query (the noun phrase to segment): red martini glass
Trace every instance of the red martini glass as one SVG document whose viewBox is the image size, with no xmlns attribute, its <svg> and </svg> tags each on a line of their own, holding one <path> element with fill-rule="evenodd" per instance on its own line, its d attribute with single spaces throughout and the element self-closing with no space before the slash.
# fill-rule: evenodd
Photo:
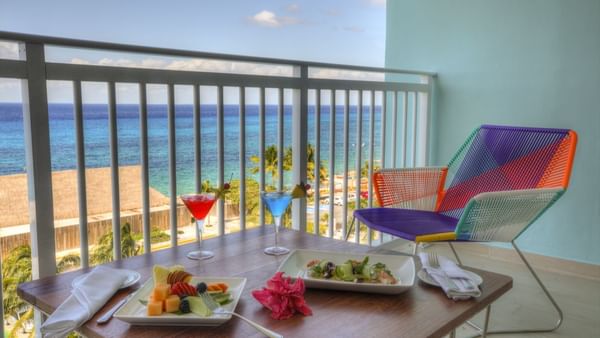
<svg viewBox="0 0 600 338">
<path fill-rule="evenodd" d="M 217 200 L 214 193 L 201 193 L 199 194 L 191 194 L 181 195 L 180 197 L 183 202 L 195 219 L 198 231 L 197 234 L 197 239 L 200 247 L 202 244 L 202 240 L 204 228 L 204 222 L 206 217 Z M 205 260 L 214 257 L 214 252 L 206 250 L 196 250 L 188 253 L 187 258 L 195 260 Z"/>
</svg>

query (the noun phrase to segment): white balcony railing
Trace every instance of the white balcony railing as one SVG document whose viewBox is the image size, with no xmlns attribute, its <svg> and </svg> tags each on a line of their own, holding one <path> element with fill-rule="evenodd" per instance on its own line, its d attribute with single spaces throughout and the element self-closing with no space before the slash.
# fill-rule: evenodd
<svg viewBox="0 0 600 338">
<path fill-rule="evenodd" d="M 275 89 L 277 100 L 277 145 L 278 152 L 277 187 L 284 186 L 283 164 L 284 142 L 284 92 L 291 92 L 292 183 L 307 182 L 307 153 L 309 129 L 314 127 L 314 176 L 319 177 L 322 157 L 328 157 L 328 184 L 322 188 L 319 179 L 314 179 L 313 229 L 315 233 L 326 227 L 325 236 L 334 237 L 340 229 L 345 234 L 349 215 L 347 200 L 351 197 L 359 208 L 364 182 L 362 175 L 364 159 L 368 164 L 367 198 L 369 207 L 373 205 L 372 174 L 375 163 L 382 167 L 427 165 L 429 114 L 434 73 L 229 55 L 37 36 L 0 32 L 0 39 L 18 44 L 20 57 L 13 59 L 0 59 L 0 78 L 22 79 L 26 168 L 28 183 L 30 229 L 33 269 L 33 279 L 56 274 L 55 225 L 53 214 L 52 174 L 47 89 L 48 80 L 71 81 L 73 88 L 73 96 L 81 265 L 86 268 L 89 264 L 85 142 L 83 114 L 82 84 L 88 82 L 103 82 L 108 87 L 108 107 L 112 209 L 113 249 L 115 260 L 121 257 L 120 225 L 119 168 L 116 83 L 135 83 L 139 89 L 139 162 L 141 169 L 143 242 L 144 252 L 150 252 L 150 198 L 148 114 L 149 84 L 167 85 L 169 213 L 171 245 L 177 246 L 177 210 L 176 157 L 177 151 L 175 115 L 175 86 L 191 86 L 193 90 L 194 148 L 195 191 L 201 189 L 200 177 L 202 149 L 200 140 L 202 135 L 200 91 L 202 86 L 216 87 L 217 154 L 217 185 L 225 183 L 225 128 L 238 128 L 239 138 L 240 220 L 241 231 L 246 228 L 246 165 L 247 141 L 246 101 L 248 89 L 258 90 L 259 138 L 259 190 L 265 188 L 266 91 Z M 74 48 L 113 53 L 141 53 L 164 57 L 213 60 L 189 71 L 139 66 L 98 65 L 52 62 L 44 55 L 48 48 Z M 224 124 L 224 89 L 238 91 L 239 126 Z M 307 230 L 307 201 L 294 199 L 292 210 L 292 227 L 300 231 Z M 224 200 L 218 202 L 218 236 L 225 233 Z M 328 192 L 327 222 L 321 222 L 321 190 Z M 356 116 L 355 131 L 351 131 L 351 97 L 355 98 Z M 329 131 L 322 132 L 322 112 L 328 111 Z M 266 212 L 260 205 L 260 225 L 264 226 Z M 340 223 L 333 217 L 338 207 L 343 209 Z M 357 225 L 354 239 L 357 243 L 363 234 Z M 314 117 L 314 126 L 308 126 L 310 108 Z M 339 149 L 344 153 L 341 163 L 335 161 Z M 336 172 L 341 176 L 341 189 L 336 184 Z M 365 240 L 370 244 L 373 237 L 369 230 Z M 324 139 L 329 143 L 328 149 L 320 149 Z M 244 64 L 258 65 L 252 72 Z M 228 65 L 225 70 L 214 65 Z M 349 154 L 354 151 L 353 164 Z M 355 175 L 350 183 L 351 169 Z M 369 124 L 367 132 L 362 122 Z M 368 112 L 369 120 L 362 121 Z M 369 155 L 362 159 L 363 151 Z"/>
</svg>

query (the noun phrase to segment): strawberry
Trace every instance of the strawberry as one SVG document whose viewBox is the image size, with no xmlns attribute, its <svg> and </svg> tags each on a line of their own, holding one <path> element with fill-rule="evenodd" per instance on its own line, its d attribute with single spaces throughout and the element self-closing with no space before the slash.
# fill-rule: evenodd
<svg viewBox="0 0 600 338">
<path fill-rule="evenodd" d="M 171 293 L 176 295 L 180 297 L 189 296 L 195 296 L 197 293 L 196 288 L 190 284 L 183 282 L 177 282 L 171 286 Z"/>
</svg>

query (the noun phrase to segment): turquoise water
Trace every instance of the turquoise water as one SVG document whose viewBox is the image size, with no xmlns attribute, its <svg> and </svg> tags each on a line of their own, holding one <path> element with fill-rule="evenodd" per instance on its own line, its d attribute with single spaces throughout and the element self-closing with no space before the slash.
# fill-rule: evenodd
<svg viewBox="0 0 600 338">
<path fill-rule="evenodd" d="M 263 201 L 267 206 L 269 210 L 274 217 L 278 217 L 282 215 L 286 210 L 290 203 L 292 199 L 291 193 L 285 192 L 268 192 L 264 193 L 261 193 L 261 197 Z"/>
<path fill-rule="evenodd" d="M 25 152 L 21 104 L 0 103 L 0 175 L 25 173 Z M 148 133 L 150 185 L 162 193 L 169 195 L 167 105 L 148 105 Z M 49 104 L 51 162 L 53 170 L 76 169 L 76 152 L 73 108 L 72 104 Z M 85 159 L 87 168 L 110 167 L 109 131 L 107 106 L 103 104 L 86 104 L 83 108 L 84 121 Z M 178 194 L 193 192 L 195 179 L 192 105 L 177 105 L 175 110 L 176 134 L 176 174 Z M 138 105 L 118 104 L 117 109 L 118 149 L 119 165 L 140 165 L 140 122 Z M 201 168 L 200 179 L 217 183 L 217 146 L 216 105 L 202 105 L 201 110 Z M 224 105 L 225 159 L 225 177 L 239 178 L 239 107 L 235 105 Z M 259 118 L 257 105 L 247 105 L 246 110 L 246 152 L 244 156 L 248 177 L 257 178 L 257 174 L 251 172 L 257 165 L 250 160 L 259 153 Z M 335 174 L 341 173 L 343 168 L 343 107 L 339 105 L 336 109 L 335 138 Z M 321 161 L 328 168 L 330 143 L 329 135 L 330 119 L 330 106 L 323 106 L 321 110 Z M 267 105 L 265 113 L 266 134 L 265 139 L 266 146 L 277 144 L 277 105 Z M 357 121 L 356 106 L 351 106 L 349 114 L 349 131 L 350 143 L 349 162 L 350 171 L 355 168 Z M 368 158 L 369 144 L 369 106 L 363 108 L 362 149 L 362 162 Z M 290 148 L 292 133 L 292 106 L 286 106 L 284 110 L 284 146 Z M 374 159 L 380 159 L 380 107 L 375 108 Z M 315 145 L 315 106 L 309 106 L 308 117 L 308 142 Z M 292 172 L 284 172 L 284 184 L 291 185 Z M 267 185 L 273 183 L 273 178 L 266 174 Z"/>
</svg>

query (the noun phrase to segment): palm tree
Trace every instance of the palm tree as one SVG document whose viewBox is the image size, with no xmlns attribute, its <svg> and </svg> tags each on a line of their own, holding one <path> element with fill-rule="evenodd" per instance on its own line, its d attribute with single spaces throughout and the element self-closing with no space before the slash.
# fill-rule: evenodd
<svg viewBox="0 0 600 338">
<path fill-rule="evenodd" d="M 90 260 L 92 264 L 102 264 L 113 260 L 113 233 L 109 232 L 101 237 L 100 238 L 93 252 L 90 256 Z M 125 223 L 121 228 L 121 247 L 122 259 L 140 254 L 141 247 L 135 239 L 131 231 L 131 226 L 129 223 Z"/>
<path fill-rule="evenodd" d="M 71 270 L 76 268 L 80 266 L 81 262 L 81 257 L 77 254 L 67 254 L 60 259 L 57 264 L 57 273 L 59 273 Z"/>
<path fill-rule="evenodd" d="M 369 173 L 369 161 L 367 160 L 365 160 L 365 162 L 362 168 L 361 169 L 361 177 L 368 177 Z M 373 172 L 380 170 L 380 166 L 374 165 L 373 170 Z"/>
<path fill-rule="evenodd" d="M 307 146 L 307 180 L 315 182 L 315 176 L 314 172 L 315 166 L 315 148 L 310 142 Z M 319 170 L 319 182 L 323 181 L 327 178 L 328 174 L 328 170 L 323 161 L 321 159 Z"/>
<path fill-rule="evenodd" d="M 278 176 L 278 148 L 274 145 L 270 145 L 265 148 L 264 158 L 265 172 L 271 176 L 271 180 L 272 186 L 275 186 L 275 180 Z M 260 158 L 254 154 L 250 159 L 256 166 L 251 168 L 250 171 L 253 175 L 259 173 L 260 169 Z M 286 162 L 284 159 L 284 170 L 286 170 Z"/>
<path fill-rule="evenodd" d="M 31 280 L 32 276 L 32 272 L 31 249 L 29 245 L 24 245 L 15 248 L 9 253 L 2 263 L 3 297 L 4 295 L 3 303 L 5 316 L 12 316 L 18 319 L 20 314 L 28 305 L 16 294 L 17 286 L 21 283 Z M 13 330 L 17 329 L 16 325 Z"/>
</svg>

